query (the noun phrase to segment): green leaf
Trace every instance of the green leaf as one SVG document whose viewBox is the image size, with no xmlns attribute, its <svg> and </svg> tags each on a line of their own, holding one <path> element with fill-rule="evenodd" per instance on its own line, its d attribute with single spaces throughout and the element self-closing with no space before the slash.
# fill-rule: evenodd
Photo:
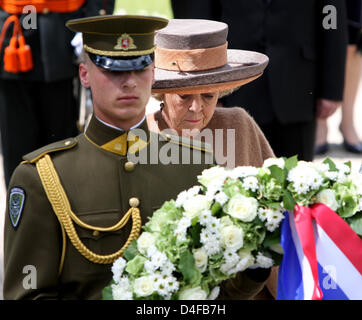
<svg viewBox="0 0 362 320">
<path fill-rule="evenodd" d="M 220 211 L 221 207 L 220 203 L 216 202 L 212 205 L 211 209 L 212 215 L 215 216 L 217 212 L 218 213 Z"/>
<path fill-rule="evenodd" d="M 264 241 L 263 242 L 263 247 L 267 248 L 280 243 L 280 228 L 279 228 L 274 231 L 275 232 L 269 233 L 269 232 L 267 233 Z"/>
<path fill-rule="evenodd" d="M 127 248 L 124 254 L 124 256 L 127 260 L 128 261 L 132 260 L 138 253 L 137 245 L 137 241 L 135 240 L 130 243 L 130 244 Z"/>
<path fill-rule="evenodd" d="M 331 159 L 327 157 L 323 162 L 324 163 L 329 165 L 329 171 L 338 171 L 338 170 L 335 164 Z"/>
<path fill-rule="evenodd" d="M 273 165 L 269 167 L 270 173 L 271 171 L 271 176 L 277 180 L 281 185 L 283 185 L 286 179 L 286 174 L 284 170 L 275 165 Z"/>
<path fill-rule="evenodd" d="M 362 211 L 356 214 L 352 217 L 348 218 L 347 221 L 350 226 L 358 235 L 362 236 Z"/>
<path fill-rule="evenodd" d="M 131 260 L 132 261 L 127 262 L 125 270 L 126 271 L 130 274 L 136 276 L 143 270 L 145 261 L 147 260 L 146 258 L 140 255 L 137 255 L 136 257 Z"/>
<path fill-rule="evenodd" d="M 102 300 L 113 300 L 112 288 L 111 286 L 112 282 L 109 286 L 105 287 L 102 291 Z"/>
<path fill-rule="evenodd" d="M 296 155 L 294 156 L 289 158 L 285 160 L 285 168 L 289 171 L 297 166 L 298 162 L 298 156 Z"/>
<path fill-rule="evenodd" d="M 192 246 L 196 248 L 197 248 L 201 247 L 200 236 L 201 231 L 202 227 L 198 222 L 195 226 L 190 227 L 189 232 L 190 230 L 192 241 Z"/>
<path fill-rule="evenodd" d="M 283 198 L 283 204 L 286 209 L 291 211 L 294 210 L 295 204 L 296 204 L 292 195 L 288 190 L 285 190 Z"/>
<path fill-rule="evenodd" d="M 180 261 L 178 267 L 182 274 L 186 282 L 187 282 L 194 285 L 194 284 L 198 285 L 201 278 L 201 275 L 199 271 L 196 267 L 194 258 L 191 252 L 187 250 L 184 250 L 180 255 Z"/>
</svg>

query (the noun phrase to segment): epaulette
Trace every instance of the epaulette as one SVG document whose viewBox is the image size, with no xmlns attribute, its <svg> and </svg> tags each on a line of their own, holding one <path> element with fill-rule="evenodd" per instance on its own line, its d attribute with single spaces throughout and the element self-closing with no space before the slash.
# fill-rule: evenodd
<svg viewBox="0 0 362 320">
<path fill-rule="evenodd" d="M 55 152 L 62 150 L 70 149 L 76 146 L 77 144 L 77 139 L 75 138 L 69 138 L 67 139 L 55 142 L 40 148 L 23 156 L 23 160 L 25 160 L 21 163 L 34 163 L 46 154 L 52 153 Z"/>
<path fill-rule="evenodd" d="M 160 132 L 159 134 L 164 140 L 165 141 L 180 145 L 189 148 L 195 149 L 209 153 L 213 154 L 213 151 L 211 145 L 207 143 L 203 142 L 199 140 L 191 139 L 186 137 Z"/>
</svg>

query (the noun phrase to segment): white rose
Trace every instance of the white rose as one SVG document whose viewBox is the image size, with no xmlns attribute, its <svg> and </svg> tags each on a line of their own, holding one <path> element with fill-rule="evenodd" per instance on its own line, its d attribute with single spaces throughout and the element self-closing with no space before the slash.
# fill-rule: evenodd
<svg viewBox="0 0 362 320">
<path fill-rule="evenodd" d="M 229 226 L 227 226 L 221 229 L 220 231 L 222 239 L 222 241 L 225 247 L 231 250 L 235 250 L 235 251 L 243 247 L 243 239 L 244 233 L 242 229 L 233 225 Z"/>
<path fill-rule="evenodd" d="M 223 167 L 216 166 L 209 169 L 205 169 L 199 177 L 198 175 L 198 181 L 207 188 L 209 184 L 216 185 L 222 184 L 225 179 L 227 175 L 227 172 L 224 167 Z"/>
<path fill-rule="evenodd" d="M 200 249 L 196 249 L 193 251 L 194 261 L 195 259 L 195 264 L 198 269 L 201 273 L 205 271 L 207 267 L 208 257 L 206 250 L 203 248 L 198 248 Z"/>
<path fill-rule="evenodd" d="M 352 182 L 356 187 L 357 191 L 357 194 L 362 195 L 362 174 L 360 173 L 353 172 L 350 176 L 350 178 Z"/>
<path fill-rule="evenodd" d="M 269 167 L 273 165 L 275 165 L 282 169 L 284 168 L 285 164 L 285 162 L 283 158 L 269 158 L 264 161 L 263 166 L 265 168 Z"/>
<path fill-rule="evenodd" d="M 330 209 L 334 211 L 338 209 L 339 206 L 336 200 L 335 194 L 333 190 L 331 189 L 325 189 L 323 190 L 317 194 L 316 199 L 316 203 L 321 203 L 327 205 Z"/>
<path fill-rule="evenodd" d="M 192 220 L 194 218 L 198 216 L 205 210 L 209 209 L 211 202 L 203 195 L 195 195 L 195 196 L 186 200 L 183 205 L 184 209 L 185 210 L 184 215 Z"/>
<path fill-rule="evenodd" d="M 151 233 L 147 232 L 143 232 L 137 240 L 137 245 L 138 249 L 142 254 L 146 254 L 149 247 L 155 243 L 155 238 Z"/>
<path fill-rule="evenodd" d="M 152 277 L 150 276 L 142 276 L 144 277 L 137 278 L 134 282 L 134 288 L 133 288 L 136 295 L 140 297 L 145 297 L 151 295 L 154 291 L 155 290 L 154 286 L 154 282 Z"/>
<path fill-rule="evenodd" d="M 227 206 L 226 211 L 227 213 L 233 217 L 245 222 L 249 222 L 251 221 L 256 217 L 257 213 L 258 203 L 256 199 L 250 197 L 246 197 L 240 194 L 237 194 L 231 198 Z"/>
<path fill-rule="evenodd" d="M 182 290 L 179 295 L 179 300 L 206 300 L 207 298 L 207 294 L 204 290 L 203 291 L 199 285 L 198 287 L 186 289 Z"/>
</svg>

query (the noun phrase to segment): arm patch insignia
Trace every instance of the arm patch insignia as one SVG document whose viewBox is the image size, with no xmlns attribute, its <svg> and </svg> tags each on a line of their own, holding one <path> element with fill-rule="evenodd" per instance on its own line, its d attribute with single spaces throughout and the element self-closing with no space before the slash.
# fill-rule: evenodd
<svg viewBox="0 0 362 320">
<path fill-rule="evenodd" d="M 25 201 L 25 192 L 22 188 L 18 187 L 14 187 L 10 190 L 9 203 L 9 212 L 10 220 L 14 228 L 16 229 L 19 224 L 24 205 Z"/>
</svg>

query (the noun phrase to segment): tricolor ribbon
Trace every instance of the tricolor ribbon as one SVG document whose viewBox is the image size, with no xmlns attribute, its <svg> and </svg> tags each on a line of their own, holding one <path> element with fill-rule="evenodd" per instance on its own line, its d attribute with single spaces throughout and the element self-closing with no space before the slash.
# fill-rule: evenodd
<svg viewBox="0 0 362 320">
<path fill-rule="evenodd" d="M 295 224 L 299 240 L 301 244 L 303 252 L 309 263 L 314 283 L 314 287 L 312 295 L 312 300 L 321 300 L 323 295 L 318 278 L 318 265 L 316 251 L 316 246 L 314 234 L 313 220 L 322 227 L 329 237 L 333 239 L 335 243 L 351 262 L 355 266 L 357 270 L 362 270 L 362 241 L 359 237 L 343 219 L 336 213 L 324 204 L 316 204 L 308 208 L 307 207 L 296 205 L 294 211 Z"/>
</svg>

